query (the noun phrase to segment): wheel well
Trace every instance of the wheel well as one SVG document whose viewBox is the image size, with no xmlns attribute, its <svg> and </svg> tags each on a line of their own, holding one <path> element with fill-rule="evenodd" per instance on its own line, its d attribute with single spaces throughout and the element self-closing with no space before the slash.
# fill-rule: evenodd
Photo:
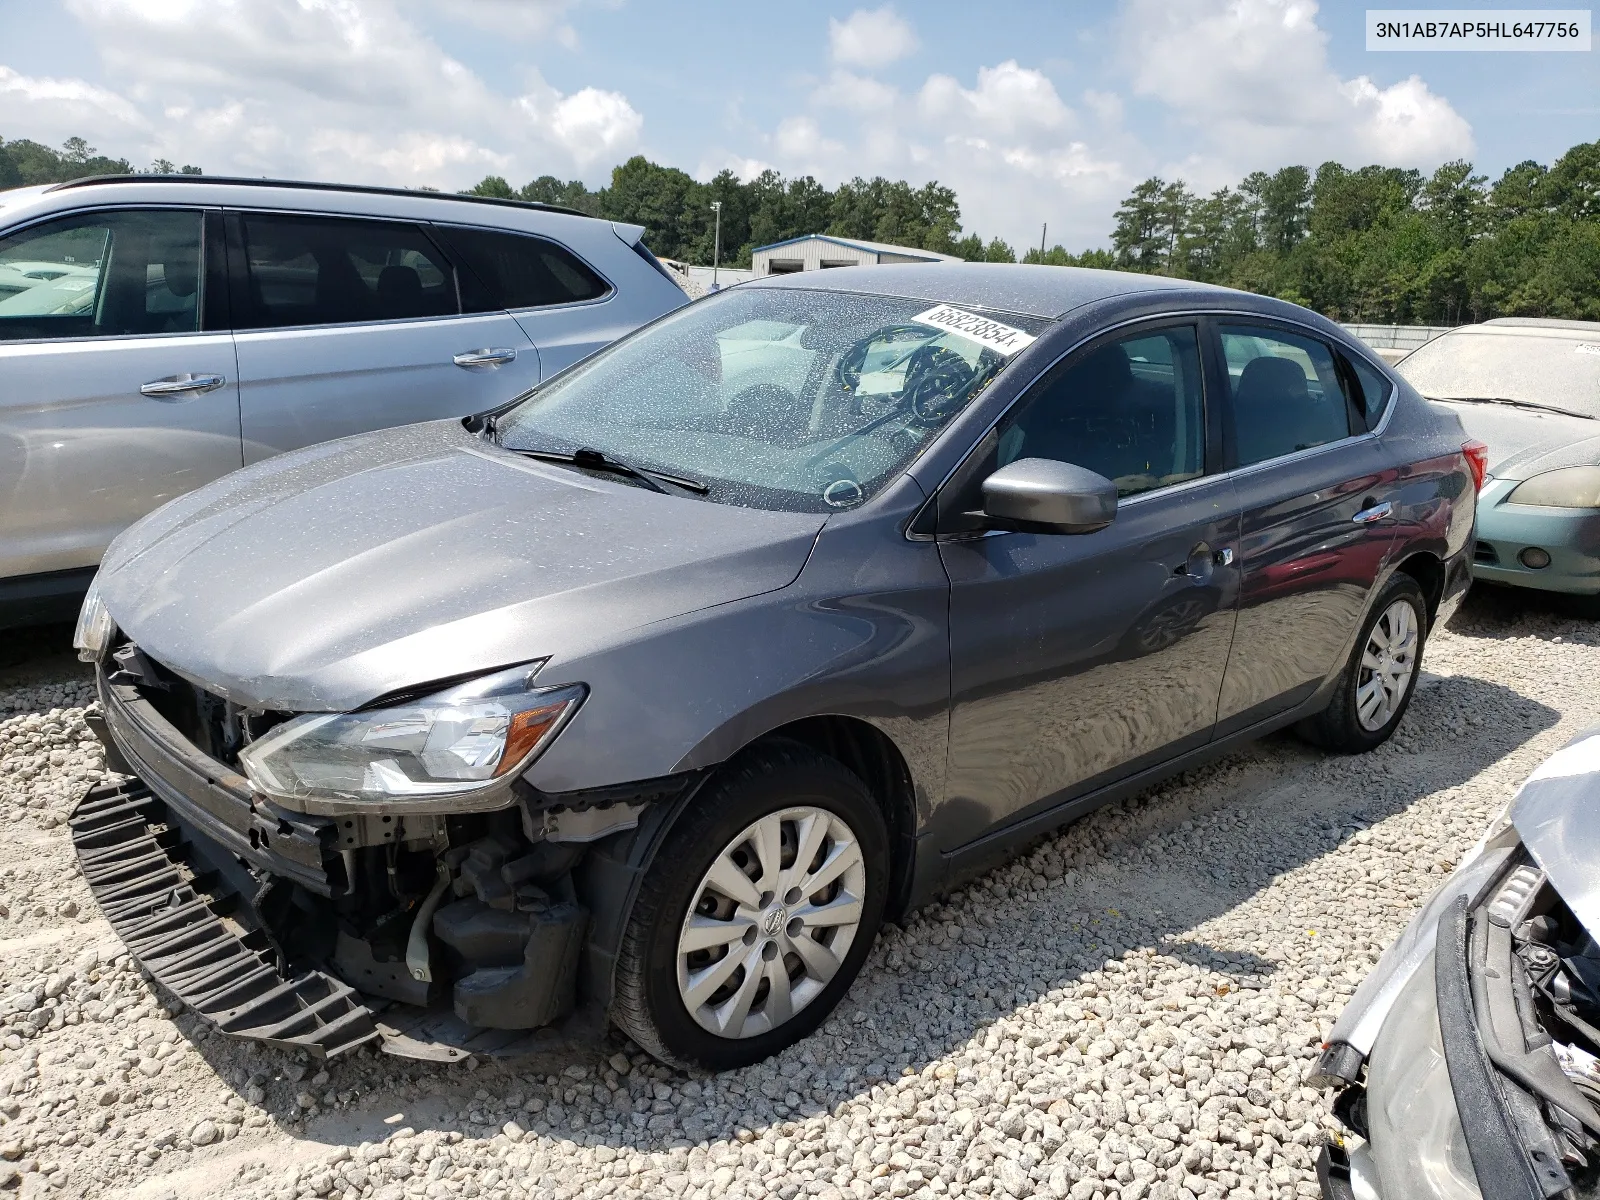
<svg viewBox="0 0 1600 1200">
<path fill-rule="evenodd" d="M 865 783 L 881 807 L 888 828 L 893 855 L 889 895 L 888 916 L 897 917 L 902 913 L 909 888 L 914 855 L 916 826 L 914 789 L 908 766 L 895 743 L 879 729 L 860 719 L 842 716 L 819 716 L 802 719 L 769 731 L 761 740 L 780 738 L 795 741 L 839 761 Z"/>
<path fill-rule="evenodd" d="M 1406 574 L 1415 580 L 1423 592 L 1427 606 L 1430 627 L 1439 607 L 1445 581 L 1445 572 L 1443 564 L 1436 556 L 1426 552 L 1418 552 L 1404 560 L 1397 568 L 1397 572 Z"/>
</svg>

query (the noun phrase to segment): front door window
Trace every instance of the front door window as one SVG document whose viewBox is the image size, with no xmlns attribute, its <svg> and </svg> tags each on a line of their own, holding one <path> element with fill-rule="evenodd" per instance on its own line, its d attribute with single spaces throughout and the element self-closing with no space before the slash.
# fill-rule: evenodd
<svg viewBox="0 0 1600 1200">
<path fill-rule="evenodd" d="M 82 214 L 34 226 L 0 240 L 0 341 L 193 333 L 200 328 L 202 278 L 201 261 L 201 214 L 197 211 L 130 210 L 118 212 Z"/>
</svg>

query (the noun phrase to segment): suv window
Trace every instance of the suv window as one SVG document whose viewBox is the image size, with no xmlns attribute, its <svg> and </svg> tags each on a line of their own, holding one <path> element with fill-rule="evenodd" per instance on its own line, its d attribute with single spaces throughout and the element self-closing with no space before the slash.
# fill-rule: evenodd
<svg viewBox="0 0 1600 1200">
<path fill-rule="evenodd" d="M 196 332 L 200 324 L 202 279 L 201 214 L 196 211 L 135 210 L 84 214 L 43 223 L 0 240 L 0 341 Z"/>
<path fill-rule="evenodd" d="M 608 285 L 575 255 L 555 243 L 536 236 L 470 227 L 452 226 L 438 230 L 454 254 L 469 269 L 463 273 L 463 301 L 466 312 L 542 307 L 597 299 L 611 290 Z"/>
<path fill-rule="evenodd" d="M 1191 325 L 1138 333 L 1101 345 L 1064 365 L 1040 383 L 999 427 L 997 467 L 1022 458 L 1036 457 L 1063 461 L 1091 469 L 1112 480 L 1124 497 L 1198 477 L 1204 473 L 1204 402 L 1197 334 Z"/>
<path fill-rule="evenodd" d="M 1219 330 L 1229 380 L 1239 466 L 1244 466 L 1346 438 L 1352 433 L 1349 406 L 1330 348 L 1320 341 L 1268 327 L 1222 325 Z"/>
<path fill-rule="evenodd" d="M 334 324 L 456 315 L 460 311 L 454 272 L 448 260 L 420 227 L 409 223 L 245 213 L 240 216 L 248 276 L 235 326 L 240 329 Z"/>
</svg>

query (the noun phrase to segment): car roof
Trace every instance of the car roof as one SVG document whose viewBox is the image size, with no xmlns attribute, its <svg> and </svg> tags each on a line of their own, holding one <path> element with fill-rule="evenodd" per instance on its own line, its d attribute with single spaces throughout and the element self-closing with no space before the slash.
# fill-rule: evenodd
<svg viewBox="0 0 1600 1200">
<path fill-rule="evenodd" d="M 51 192 L 114 184 L 145 183 L 236 186 L 411 197 L 542 210 L 577 216 L 591 216 L 574 208 L 531 201 L 417 189 L 408 189 L 371 185 L 332 183 L 312 181 L 188 174 L 114 174 L 82 177 L 46 186 L 40 190 Z"/>
<path fill-rule="evenodd" d="M 846 291 L 956 304 L 1051 319 L 1086 304 L 1115 296 L 1162 291 L 1211 292 L 1221 297 L 1262 299 L 1250 294 L 1188 280 L 1147 274 L 1031 264 L 960 263 L 870 265 L 766 276 L 738 285 L 742 288 L 769 287 Z"/>
<path fill-rule="evenodd" d="M 1533 333 L 1568 332 L 1594 336 L 1600 333 L 1600 322 L 1546 318 L 1514 318 L 1496 318 L 1475 326 L 1467 326 L 1451 332 L 1494 332 L 1498 333 L 1515 332 Z"/>
</svg>

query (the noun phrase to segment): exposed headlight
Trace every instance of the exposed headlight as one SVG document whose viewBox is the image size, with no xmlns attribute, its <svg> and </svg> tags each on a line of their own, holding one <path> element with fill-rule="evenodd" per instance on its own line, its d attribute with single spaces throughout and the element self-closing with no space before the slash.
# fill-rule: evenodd
<svg viewBox="0 0 1600 1200">
<path fill-rule="evenodd" d="M 240 761 L 251 783 L 261 792 L 301 811 L 324 811 L 328 801 L 376 803 L 391 811 L 446 809 L 493 788 L 536 758 L 553 740 L 587 694 L 583 684 L 538 689 L 531 685 L 532 668 L 523 666 L 464 683 L 410 703 L 346 714 L 307 714 L 278 725 L 240 752 Z"/>
<path fill-rule="evenodd" d="M 1368 1063 L 1367 1110 L 1371 1154 L 1377 1166 L 1383 1195 L 1418 1200 L 1481 1200 L 1449 1076 L 1440 1032 L 1432 954 L 1400 991 L 1376 1041 Z"/>
<path fill-rule="evenodd" d="M 81 661 L 93 663 L 98 661 L 109 643 L 113 627 L 112 618 L 101 599 L 98 572 L 91 582 L 82 604 L 73 636 L 73 644 Z"/>
<path fill-rule="evenodd" d="M 1600 508 L 1600 466 L 1575 466 L 1549 471 L 1533 477 L 1517 485 L 1507 497 L 1507 503 L 1566 508 Z"/>
</svg>

